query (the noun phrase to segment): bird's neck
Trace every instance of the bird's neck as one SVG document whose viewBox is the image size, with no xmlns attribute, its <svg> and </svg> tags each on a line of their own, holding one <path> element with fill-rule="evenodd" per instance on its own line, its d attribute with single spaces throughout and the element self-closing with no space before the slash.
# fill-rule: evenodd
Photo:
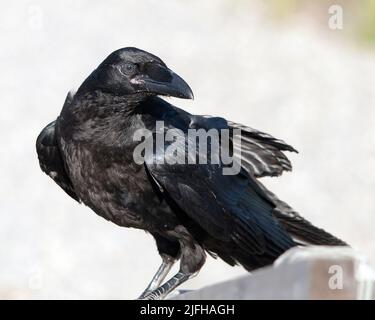
<svg viewBox="0 0 375 320">
<path fill-rule="evenodd" d="M 131 96 L 117 96 L 99 91 L 76 96 L 70 104 L 64 106 L 59 118 L 60 126 L 65 136 L 69 137 L 76 140 L 85 140 L 92 139 L 97 140 L 105 137 L 107 140 L 110 136 L 115 140 L 122 138 L 137 118 L 137 112 L 147 100 L 144 96 L 135 94 Z"/>
<path fill-rule="evenodd" d="M 145 99 L 145 96 L 140 94 L 138 96 L 137 94 L 125 96 L 119 96 L 97 90 L 89 93 L 77 93 L 71 103 L 64 105 L 61 116 L 66 116 L 72 121 L 78 123 L 84 122 L 90 120 L 90 121 L 104 119 L 108 119 L 113 117 L 124 116 L 134 114 Z"/>
</svg>

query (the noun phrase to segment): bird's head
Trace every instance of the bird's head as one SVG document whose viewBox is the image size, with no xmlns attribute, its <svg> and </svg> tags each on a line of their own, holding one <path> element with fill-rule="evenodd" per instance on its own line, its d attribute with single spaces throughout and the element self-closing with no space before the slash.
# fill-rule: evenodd
<svg viewBox="0 0 375 320">
<path fill-rule="evenodd" d="M 79 88 L 78 93 L 84 93 L 88 91 L 98 90 L 120 96 L 137 94 L 147 96 L 157 95 L 170 96 L 187 99 L 193 99 L 193 92 L 187 83 L 179 76 L 168 68 L 164 62 L 156 56 L 145 51 L 131 47 L 127 47 L 115 51 L 108 56 L 92 73 Z"/>
</svg>

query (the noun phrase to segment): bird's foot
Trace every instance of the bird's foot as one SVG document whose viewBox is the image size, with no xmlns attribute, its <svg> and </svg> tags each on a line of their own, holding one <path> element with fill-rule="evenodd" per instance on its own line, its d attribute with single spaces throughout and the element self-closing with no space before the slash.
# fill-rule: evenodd
<svg viewBox="0 0 375 320">
<path fill-rule="evenodd" d="M 146 298 L 148 295 L 152 293 L 152 290 L 146 290 L 135 300 L 150 300 Z"/>
<path fill-rule="evenodd" d="M 143 292 L 138 298 L 137 300 L 146 300 L 145 298 L 160 286 L 162 282 L 165 278 L 169 272 L 176 260 L 166 255 L 162 256 L 163 261 L 161 265 L 151 281 L 147 287 Z"/>
<path fill-rule="evenodd" d="M 164 297 L 160 295 L 159 296 L 152 291 L 150 291 L 152 292 L 144 293 L 136 300 L 162 300 L 166 297 Z"/>
<path fill-rule="evenodd" d="M 158 288 L 150 292 L 146 293 L 146 291 L 137 299 L 142 300 L 162 300 L 168 296 L 168 294 L 178 287 L 178 286 L 186 281 L 196 274 L 185 273 L 180 271 L 168 281 Z"/>
</svg>

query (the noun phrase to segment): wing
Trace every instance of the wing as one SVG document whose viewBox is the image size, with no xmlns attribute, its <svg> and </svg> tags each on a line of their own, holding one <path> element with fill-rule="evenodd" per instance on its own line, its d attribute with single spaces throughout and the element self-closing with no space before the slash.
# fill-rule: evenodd
<svg viewBox="0 0 375 320">
<path fill-rule="evenodd" d="M 184 131 L 189 128 L 196 129 L 202 128 L 206 130 L 215 129 L 228 129 L 232 131 L 235 129 L 241 129 L 240 146 L 236 141 L 231 134 L 233 150 L 236 156 L 241 159 L 241 166 L 254 177 L 258 178 L 266 176 L 277 176 L 281 175 L 283 171 L 292 171 L 292 166 L 289 160 L 283 152 L 286 151 L 297 152 L 293 147 L 283 141 L 268 134 L 246 126 L 225 119 L 220 117 L 214 117 L 206 115 L 193 115 L 185 111 L 171 105 L 161 99 L 154 99 L 152 105 L 148 108 L 147 112 L 160 120 L 167 120 L 175 127 Z"/>
<path fill-rule="evenodd" d="M 257 178 L 268 176 L 277 176 L 281 175 L 283 171 L 292 171 L 292 166 L 289 160 L 283 152 L 286 151 L 297 152 L 294 148 L 283 141 L 268 134 L 234 122 L 228 121 L 223 118 L 210 116 L 190 115 L 190 119 L 189 128 L 203 128 L 207 130 L 212 128 L 219 129 L 230 129 L 228 130 L 240 129 L 240 144 L 237 143 L 235 137 L 238 137 L 238 134 L 233 135 L 231 140 L 233 144 L 233 148 L 235 155 L 241 159 L 241 166 L 248 172 Z"/>
<path fill-rule="evenodd" d="M 268 176 L 277 176 L 281 175 L 283 171 L 292 171 L 292 166 L 289 160 L 282 151 L 298 152 L 294 148 L 283 141 L 275 138 L 268 134 L 234 122 L 228 121 L 228 127 L 231 129 L 241 129 L 241 145 L 234 143 L 234 153 L 241 157 L 241 164 L 244 168 L 246 170 L 251 173 L 257 178 Z"/>
<path fill-rule="evenodd" d="M 213 235 L 219 238 L 237 237 L 237 241 L 242 243 L 245 238 L 249 247 L 260 250 L 264 245 L 265 238 L 272 239 L 273 243 L 278 242 L 285 247 L 290 246 L 289 235 L 285 235 L 285 230 L 296 238 L 305 242 L 318 244 L 341 245 L 345 243 L 323 230 L 314 226 L 284 202 L 279 199 L 253 177 L 274 176 L 280 175 L 284 170 L 291 170 L 291 164 L 282 151 L 288 151 L 297 152 L 293 147 L 280 140 L 260 131 L 217 117 L 192 115 L 163 101 L 158 108 L 153 108 L 154 116 L 164 120 L 169 119 L 169 123 L 185 132 L 185 128 L 224 129 L 241 129 L 242 167 L 245 172 L 235 176 L 223 176 L 221 171 L 209 166 L 154 165 L 152 162 L 147 164 L 150 175 L 158 188 L 176 201 L 184 209 L 189 216 L 196 220 Z M 238 237 L 238 229 L 241 224 L 244 229 L 242 235 Z M 257 236 L 252 239 L 248 239 L 250 232 Z M 234 145 L 234 151 L 239 152 L 236 145 Z M 240 183 L 245 178 L 244 186 Z"/>
<path fill-rule="evenodd" d="M 170 146 L 166 145 L 162 153 L 156 151 L 151 155 L 145 157 L 145 165 L 153 184 L 157 186 L 166 199 L 172 202 L 191 219 L 213 237 L 222 241 L 233 242 L 242 247 L 249 253 L 262 254 L 270 250 L 279 254 L 295 244 L 289 235 L 273 215 L 274 206 L 272 203 L 257 185 L 251 176 L 244 169 L 238 175 L 223 175 L 223 164 L 173 164 L 175 155 L 166 150 Z M 187 149 L 188 138 L 183 131 L 178 131 L 173 146 L 177 153 Z M 221 124 L 222 120 L 216 119 L 216 124 Z M 171 122 L 176 123 L 175 116 Z M 194 126 L 194 118 L 190 126 Z M 164 156 L 163 163 L 159 159 Z"/>
<path fill-rule="evenodd" d="M 53 121 L 45 127 L 39 135 L 36 142 L 36 148 L 41 169 L 48 175 L 70 196 L 77 201 L 80 202 L 69 177 L 65 170 L 63 161 L 61 156 L 59 147 L 57 142 L 56 135 L 55 127 L 56 121 Z M 68 94 L 67 98 L 65 103 L 69 103 L 72 94 Z"/>
</svg>

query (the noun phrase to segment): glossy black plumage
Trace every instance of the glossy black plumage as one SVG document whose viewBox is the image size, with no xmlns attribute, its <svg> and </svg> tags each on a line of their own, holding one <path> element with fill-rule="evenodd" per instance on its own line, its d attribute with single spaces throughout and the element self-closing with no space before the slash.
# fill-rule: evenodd
<svg viewBox="0 0 375 320">
<path fill-rule="evenodd" d="M 192 91 L 182 79 L 167 68 L 158 57 L 134 48 L 125 48 L 112 53 L 84 82 L 76 94 L 69 94 L 59 117 L 44 129 L 37 140 L 37 151 L 42 170 L 48 174 L 73 198 L 84 203 L 99 215 L 121 226 L 138 228 L 150 232 L 154 237 L 161 255 L 181 260 L 181 270 L 188 275 L 196 273 L 204 263 L 206 252 L 219 257 L 231 265 L 239 263 L 249 271 L 271 263 L 286 250 L 298 244 L 293 238 L 308 243 L 334 245 L 344 245 L 342 241 L 313 226 L 287 205 L 266 189 L 256 178 L 267 176 L 277 176 L 286 170 L 291 170 L 291 165 L 283 151 L 296 151 L 293 147 L 267 134 L 218 117 L 192 115 L 164 101 L 157 95 L 168 95 L 192 99 Z M 237 175 L 222 175 L 222 165 L 208 164 L 154 164 L 155 152 L 141 165 L 134 162 L 133 151 L 139 142 L 133 140 L 135 130 L 146 128 L 156 134 L 155 122 L 164 120 L 165 129 L 180 129 L 179 134 L 186 138 L 188 128 L 219 129 L 242 129 L 241 150 L 233 143 L 234 153 L 242 152 L 242 169 Z"/>
</svg>

